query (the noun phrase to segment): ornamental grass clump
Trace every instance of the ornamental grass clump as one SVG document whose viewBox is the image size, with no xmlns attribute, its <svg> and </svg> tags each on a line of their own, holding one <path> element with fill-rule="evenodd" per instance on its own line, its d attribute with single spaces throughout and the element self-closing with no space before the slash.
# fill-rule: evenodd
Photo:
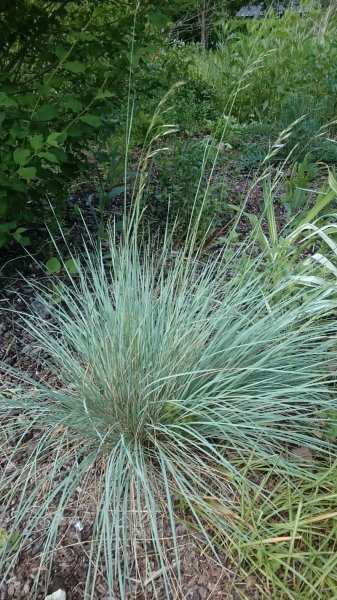
<svg viewBox="0 0 337 600">
<path fill-rule="evenodd" d="M 180 548 L 175 528 L 181 516 L 198 527 L 216 557 L 217 549 L 213 541 L 214 523 L 224 536 L 238 530 L 243 542 L 249 542 L 249 532 L 237 528 L 236 511 L 231 480 L 242 477 L 234 464 L 251 454 L 292 473 L 302 468 L 291 452 L 294 447 L 305 447 L 314 455 L 332 452 L 332 445 L 325 434 L 324 419 L 337 409 L 337 401 L 332 384 L 334 377 L 336 323 L 329 316 L 334 307 L 317 289 L 297 290 L 290 277 L 271 289 L 268 275 L 258 262 L 240 263 L 242 272 L 236 274 L 236 257 L 226 260 L 226 252 L 206 262 L 186 248 L 179 253 L 138 244 L 136 235 L 117 245 L 112 233 L 108 245 L 93 254 L 88 250 L 77 260 L 78 274 L 57 282 L 56 295 L 36 287 L 36 291 L 49 312 L 48 320 L 27 310 L 22 317 L 44 364 L 42 381 L 14 371 L 2 386 L 0 401 L 1 443 L 6 460 L 0 483 L 2 507 L 8 533 L 16 532 L 16 544 L 8 544 L 0 554 L 2 581 L 14 572 L 21 553 L 28 552 L 39 531 L 40 555 L 34 582 L 49 577 L 65 520 L 77 517 L 81 526 L 87 523 L 89 534 L 82 544 L 86 565 L 82 598 L 94 597 L 97 578 L 103 579 L 111 595 L 117 591 L 123 598 L 135 577 L 139 556 L 151 556 L 150 567 L 162 579 L 165 598 L 173 598 L 173 590 L 184 588 L 180 573 Z M 163 531 L 163 519 L 171 535 L 170 566 Z"/>
</svg>

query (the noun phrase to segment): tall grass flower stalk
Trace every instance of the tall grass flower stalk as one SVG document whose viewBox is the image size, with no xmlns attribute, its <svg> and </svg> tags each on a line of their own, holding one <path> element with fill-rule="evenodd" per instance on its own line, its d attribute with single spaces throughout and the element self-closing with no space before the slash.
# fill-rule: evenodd
<svg viewBox="0 0 337 600">
<path fill-rule="evenodd" d="M 129 233 L 119 245 L 111 231 L 108 243 L 93 254 L 88 248 L 77 258 L 78 274 L 57 282 L 57 303 L 40 287 L 35 288 L 51 317 L 45 321 L 28 310 L 22 316 L 43 357 L 44 369 L 50 375 L 43 381 L 31 378 L 26 374 L 12 372 L 10 381 L 2 384 L 0 400 L 1 444 L 8 468 L 3 469 L 0 482 L 2 507 L 8 516 L 7 531 L 19 533 L 19 547 L 9 544 L 0 554 L 2 581 L 13 572 L 21 550 L 28 548 L 37 530 L 42 538 L 38 582 L 53 563 L 62 524 L 75 502 L 80 519 L 91 513 L 91 539 L 83 545 L 88 566 L 84 598 L 94 598 L 96 577 L 103 575 L 111 595 L 117 588 L 123 599 L 133 577 L 138 555 L 149 555 L 162 577 L 165 597 L 172 598 L 173 589 L 184 589 L 179 573 L 179 545 L 176 532 L 177 516 L 182 501 L 189 518 L 195 521 L 216 557 L 217 550 L 207 524 L 216 521 L 229 537 L 237 529 L 236 520 L 218 510 L 219 502 L 236 514 L 231 479 L 242 477 L 234 462 L 251 453 L 294 474 L 301 469 L 290 451 L 295 446 L 307 447 L 315 456 L 333 452 L 333 445 L 325 434 L 324 423 L 337 408 L 337 402 L 333 386 L 335 363 L 336 325 L 329 315 L 335 308 L 317 289 L 298 295 L 291 279 L 285 279 L 272 289 L 259 259 L 236 274 L 236 264 L 225 252 L 205 263 L 188 249 L 173 254 L 168 246 L 138 245 L 137 234 Z M 169 566 L 160 523 L 163 519 L 170 531 L 175 567 Z M 245 531 L 242 540 L 249 543 L 249 531 Z"/>
</svg>

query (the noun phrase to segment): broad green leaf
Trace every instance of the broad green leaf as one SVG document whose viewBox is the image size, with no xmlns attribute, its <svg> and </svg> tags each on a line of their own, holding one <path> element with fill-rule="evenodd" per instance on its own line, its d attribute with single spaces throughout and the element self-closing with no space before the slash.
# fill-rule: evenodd
<svg viewBox="0 0 337 600">
<path fill-rule="evenodd" d="M 65 261 L 64 265 L 66 269 L 70 274 L 74 274 L 78 272 L 78 267 L 76 263 L 73 259 L 69 259 Z"/>
<path fill-rule="evenodd" d="M 28 139 L 31 145 L 34 150 L 39 150 L 43 145 L 43 138 L 42 134 L 37 134 L 35 135 L 28 138 Z"/>
<path fill-rule="evenodd" d="M 16 177 L 15 177 L 8 182 L 8 188 L 15 191 L 21 192 L 25 191 L 27 186 L 26 185 L 25 183 Z"/>
<path fill-rule="evenodd" d="M 11 545 L 17 547 L 17 545 L 19 541 L 20 537 L 20 533 L 18 531 L 15 531 L 9 536 L 9 540 L 8 540 Z"/>
<path fill-rule="evenodd" d="M 54 147 L 53 152 L 60 163 L 66 163 L 68 160 L 67 154 L 65 153 L 63 149 L 59 148 L 55 148 Z"/>
<path fill-rule="evenodd" d="M 13 238 L 23 246 L 25 246 L 29 244 L 30 242 L 30 238 L 21 234 L 28 230 L 26 229 L 28 228 L 20 227 L 19 227 L 11 234 Z"/>
<path fill-rule="evenodd" d="M 14 140 L 18 139 L 22 139 L 26 138 L 28 132 L 27 128 L 26 128 L 22 126 L 18 123 L 16 123 L 11 127 L 10 132 L 10 133 Z"/>
<path fill-rule="evenodd" d="M 19 171 L 18 172 L 21 178 L 28 180 L 32 180 L 36 177 L 37 173 L 36 167 L 20 167 Z"/>
<path fill-rule="evenodd" d="M 45 104 L 47 105 L 43 105 L 37 110 L 36 115 L 38 119 L 38 120 L 45 121 L 49 121 L 55 119 L 58 115 L 58 113 L 55 106 L 51 104 Z"/>
<path fill-rule="evenodd" d="M 12 108 L 17 107 L 17 103 L 14 99 L 10 97 L 6 94 L 4 92 L 0 92 L 0 106 L 2 106 L 5 108 Z"/>
<path fill-rule="evenodd" d="M 36 89 L 40 96 L 43 97 L 48 96 L 52 90 L 53 89 L 51 85 L 45 84 L 47 83 L 43 84 L 40 83 L 36 85 Z"/>
<path fill-rule="evenodd" d="M 83 73 L 85 72 L 85 65 L 84 65 L 78 61 L 66 61 L 63 66 L 66 70 L 76 74 Z"/>
<path fill-rule="evenodd" d="M 38 156 L 52 163 L 57 163 L 59 162 L 57 158 L 54 153 L 48 152 L 41 152 L 37 154 L 39 155 Z"/>
<path fill-rule="evenodd" d="M 75 95 L 70 95 L 64 98 L 64 105 L 73 112 L 75 113 L 79 113 L 82 109 L 82 103 L 77 99 Z"/>
<path fill-rule="evenodd" d="M 56 274 L 60 272 L 61 268 L 61 263 L 56 257 L 52 257 L 45 264 L 47 272 L 51 273 L 52 274 Z"/>
<path fill-rule="evenodd" d="M 65 132 L 60 132 L 52 131 L 48 136 L 46 141 L 48 146 L 59 147 L 59 143 L 61 143 L 65 141 L 67 137 L 67 133 Z"/>
<path fill-rule="evenodd" d="M 80 119 L 81 121 L 89 125 L 94 127 L 98 127 L 100 126 L 102 122 L 100 118 L 100 117 L 91 114 L 87 114 L 80 117 Z"/>
<path fill-rule="evenodd" d="M 23 165 L 27 160 L 31 154 L 31 150 L 24 148 L 18 148 L 14 150 L 13 155 L 14 162 L 19 165 Z"/>
<path fill-rule="evenodd" d="M 35 106 L 36 102 L 36 95 L 35 95 L 31 92 L 26 92 L 28 93 L 18 95 L 16 96 L 16 100 L 20 106 L 20 107 L 27 108 L 31 108 Z"/>
<path fill-rule="evenodd" d="M 62 60 L 67 56 L 68 52 L 68 51 L 65 47 L 60 44 L 58 44 L 55 49 L 54 52 L 57 57 L 61 60 Z"/>
</svg>

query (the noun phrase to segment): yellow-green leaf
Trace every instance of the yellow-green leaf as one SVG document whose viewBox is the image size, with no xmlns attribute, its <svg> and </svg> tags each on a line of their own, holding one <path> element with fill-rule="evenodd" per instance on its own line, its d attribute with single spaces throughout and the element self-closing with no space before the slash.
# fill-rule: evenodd
<svg viewBox="0 0 337 600">
<path fill-rule="evenodd" d="M 28 138 L 31 145 L 34 150 L 39 150 L 43 145 L 43 137 L 41 134 L 37 134 Z"/>
<path fill-rule="evenodd" d="M 55 257 L 51 257 L 45 264 L 47 272 L 54 274 L 59 273 L 61 269 L 61 264 L 59 260 Z"/>
<path fill-rule="evenodd" d="M 64 265 L 66 269 L 70 274 L 74 274 L 78 272 L 78 267 L 76 263 L 73 259 L 69 259 L 65 261 Z"/>
</svg>

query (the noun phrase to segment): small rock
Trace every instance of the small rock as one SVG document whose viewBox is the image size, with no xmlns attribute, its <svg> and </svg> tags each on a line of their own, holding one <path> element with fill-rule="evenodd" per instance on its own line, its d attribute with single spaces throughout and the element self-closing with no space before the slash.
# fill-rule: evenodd
<svg viewBox="0 0 337 600">
<path fill-rule="evenodd" d="M 23 587 L 22 592 L 22 593 L 24 597 L 28 596 L 30 589 L 30 587 L 28 583 L 26 582 Z"/>
<path fill-rule="evenodd" d="M 39 298 L 35 298 L 35 299 L 32 304 L 33 311 L 34 310 L 37 314 L 37 315 L 43 319 L 47 319 L 50 318 L 50 312 L 48 308 Z"/>
<path fill-rule="evenodd" d="M 294 453 L 297 457 L 309 460 L 313 460 L 313 458 L 314 458 L 312 453 L 311 450 L 305 447 L 298 447 L 294 449 L 293 450 L 293 455 Z"/>
<path fill-rule="evenodd" d="M 45 600 L 66 600 L 66 594 L 64 590 L 59 589 L 53 593 L 45 597 Z"/>
</svg>

